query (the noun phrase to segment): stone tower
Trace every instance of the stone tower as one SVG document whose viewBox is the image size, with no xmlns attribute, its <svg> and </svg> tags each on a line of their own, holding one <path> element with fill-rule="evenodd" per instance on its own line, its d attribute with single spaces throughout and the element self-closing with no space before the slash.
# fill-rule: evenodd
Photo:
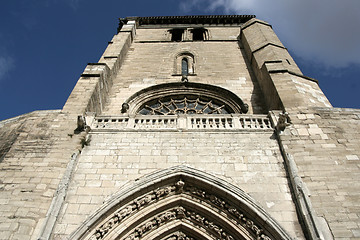
<svg viewBox="0 0 360 240">
<path fill-rule="evenodd" d="M 196 239 L 360 239 L 360 191 L 359 180 L 360 110 L 333 108 L 314 79 L 304 76 L 269 24 L 249 15 L 226 16 L 134 17 L 120 19 L 118 31 L 97 63 L 88 64 L 62 110 L 38 111 L 0 122 L 0 221 L 1 239 Z"/>
</svg>

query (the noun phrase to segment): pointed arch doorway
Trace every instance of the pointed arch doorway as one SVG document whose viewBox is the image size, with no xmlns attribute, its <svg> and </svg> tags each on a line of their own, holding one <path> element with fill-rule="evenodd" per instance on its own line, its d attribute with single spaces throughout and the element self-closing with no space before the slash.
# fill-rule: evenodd
<svg viewBox="0 0 360 240">
<path fill-rule="evenodd" d="M 113 239 L 129 240 L 148 239 L 167 240 L 184 239 L 188 240 L 199 239 L 213 240 L 214 239 L 239 240 L 243 239 L 250 240 L 291 239 L 278 223 L 269 216 L 251 197 L 238 188 L 214 176 L 195 169 L 183 166 L 179 166 L 159 171 L 145 177 L 126 187 L 114 196 L 86 221 L 71 235 L 69 239 L 86 239 L 97 240 L 102 239 L 106 240 Z"/>
</svg>

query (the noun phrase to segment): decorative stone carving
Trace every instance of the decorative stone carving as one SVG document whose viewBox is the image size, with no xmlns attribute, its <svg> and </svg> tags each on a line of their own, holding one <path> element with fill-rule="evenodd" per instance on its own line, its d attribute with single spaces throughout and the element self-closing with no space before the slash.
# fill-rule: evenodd
<svg viewBox="0 0 360 240">
<path fill-rule="evenodd" d="M 84 130 L 85 130 L 86 126 L 86 120 L 84 116 L 80 115 L 77 118 L 77 128 L 76 130 L 80 132 Z"/>
<path fill-rule="evenodd" d="M 182 193 L 184 189 L 183 190 L 185 183 L 180 179 L 176 184 L 177 191 L 178 193 Z"/>
<path fill-rule="evenodd" d="M 181 82 L 188 82 L 189 81 L 187 75 L 182 75 Z"/>
<path fill-rule="evenodd" d="M 140 225 L 140 226 L 135 228 L 133 231 L 125 240 L 138 239 L 146 233 L 171 220 L 177 219 L 176 218 L 177 213 L 176 209 L 172 209 L 174 210 L 166 211 L 166 212 L 156 216 L 152 219 L 144 224 Z"/>
<path fill-rule="evenodd" d="M 271 238 L 264 234 L 262 229 L 258 226 L 252 221 L 246 217 L 245 218 L 244 214 L 239 211 L 233 206 L 227 203 L 222 199 L 215 195 L 206 193 L 205 191 L 196 187 L 192 186 L 188 186 L 185 190 L 186 193 L 189 193 L 198 197 L 202 200 L 205 200 L 215 205 L 220 208 L 226 212 L 230 213 L 230 217 L 231 216 L 235 219 L 237 223 L 254 233 L 257 237 L 257 239 L 266 240 L 270 240 Z"/>
<path fill-rule="evenodd" d="M 234 238 L 230 235 L 222 228 L 213 222 L 200 215 L 200 214 L 193 211 L 187 211 L 184 207 L 178 206 L 173 209 L 169 210 L 154 217 L 150 220 L 136 228 L 124 239 L 126 240 L 139 239 L 148 232 L 152 231 L 165 223 L 177 219 L 184 219 L 188 222 L 195 223 L 205 229 L 208 233 L 213 235 L 215 239 L 234 240 Z M 179 236 L 177 236 L 181 238 L 172 238 L 175 239 L 185 239 Z"/>
<path fill-rule="evenodd" d="M 249 105 L 246 103 L 245 102 L 241 108 L 244 113 L 247 113 L 249 109 Z"/>
<path fill-rule="evenodd" d="M 162 240 L 194 240 L 194 238 L 190 237 L 189 237 L 184 233 L 180 231 L 173 233 L 171 236 L 167 237 L 164 239 Z"/>
<path fill-rule="evenodd" d="M 126 113 L 127 112 L 129 108 L 129 104 L 127 103 L 123 103 L 122 106 L 121 113 Z"/>
<path fill-rule="evenodd" d="M 277 131 L 284 131 L 286 127 L 290 125 L 291 123 L 290 117 L 289 116 L 287 112 L 283 112 L 285 113 L 280 113 L 278 119 L 276 127 L 275 127 Z"/>
<path fill-rule="evenodd" d="M 176 186 L 172 185 L 157 189 L 142 197 L 138 198 L 126 205 L 118 211 L 114 213 L 112 217 L 105 223 L 98 228 L 95 232 L 95 235 L 94 233 L 96 239 L 103 239 L 104 237 L 114 226 L 119 224 L 122 220 L 130 215 L 135 211 L 140 209 L 151 202 L 159 199 L 164 197 L 168 195 L 176 190 Z"/>
<path fill-rule="evenodd" d="M 233 240 L 235 239 L 219 226 L 213 222 L 209 220 L 197 213 L 193 211 L 186 211 L 185 214 L 186 215 L 185 218 L 196 222 L 201 226 L 210 231 L 214 232 L 216 239 Z"/>
<path fill-rule="evenodd" d="M 186 184 L 180 179 L 171 185 L 156 189 L 130 202 L 114 213 L 112 217 L 108 220 L 96 230 L 92 238 L 97 240 L 102 239 L 116 226 L 135 212 L 139 211 L 148 205 L 155 204 L 156 201 L 177 194 L 186 194 L 192 198 L 196 198 L 203 202 L 207 202 L 212 206 L 225 213 L 221 216 L 230 219 L 228 220 L 246 229 L 251 233 L 253 233 L 257 240 L 271 240 L 271 238 L 265 234 L 262 228 L 257 225 L 243 213 L 220 197 L 214 194 L 210 194 L 200 188 Z M 182 206 L 176 206 L 178 207 L 166 211 L 157 215 L 134 229 L 126 238 L 125 240 L 138 239 L 147 232 L 152 230 L 169 221 L 176 219 L 189 222 L 189 221 L 198 226 L 201 226 L 208 231 L 212 232 L 216 239 L 234 240 L 234 237 L 225 232 L 219 224 L 209 220 L 197 212 L 187 210 Z"/>
</svg>

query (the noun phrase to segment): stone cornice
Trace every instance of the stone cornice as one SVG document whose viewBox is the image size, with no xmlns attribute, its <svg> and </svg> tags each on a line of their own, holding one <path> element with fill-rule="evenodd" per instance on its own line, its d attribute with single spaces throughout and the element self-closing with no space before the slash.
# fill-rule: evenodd
<svg viewBox="0 0 360 240">
<path fill-rule="evenodd" d="M 195 15 L 191 16 L 164 16 L 142 17 L 134 17 L 120 18 L 119 21 L 120 21 L 119 25 L 121 26 L 125 23 L 129 21 L 136 21 L 137 25 L 141 26 L 146 25 L 159 25 L 182 24 L 237 24 L 244 23 L 253 18 L 255 18 L 255 15 Z"/>
<path fill-rule="evenodd" d="M 268 23 L 264 21 L 257 19 L 256 20 L 254 16 L 251 21 L 245 23 L 241 28 L 243 30 L 252 25 L 256 23 L 262 24 L 268 26 L 272 28 L 272 26 Z"/>
<path fill-rule="evenodd" d="M 291 71 L 287 69 L 281 69 L 277 70 L 271 70 L 267 71 L 271 74 L 274 73 L 288 73 L 292 75 L 296 75 L 295 76 L 303 78 L 310 81 L 314 82 L 318 84 L 318 80 L 315 79 L 298 73 Z"/>
</svg>

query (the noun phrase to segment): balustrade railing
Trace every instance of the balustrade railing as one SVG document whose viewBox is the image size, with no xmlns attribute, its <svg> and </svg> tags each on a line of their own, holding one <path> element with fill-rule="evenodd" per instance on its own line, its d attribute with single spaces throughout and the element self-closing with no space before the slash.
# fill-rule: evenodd
<svg viewBox="0 0 360 240">
<path fill-rule="evenodd" d="M 154 115 L 144 116 L 140 115 L 133 117 L 120 116 L 102 117 L 95 117 L 93 122 L 90 127 L 94 131 L 109 131 L 154 130 L 272 130 L 272 126 L 269 118 L 265 115 L 244 115 L 226 114 L 222 115 L 218 114 L 218 115 L 173 115 L 162 116 Z"/>
</svg>

